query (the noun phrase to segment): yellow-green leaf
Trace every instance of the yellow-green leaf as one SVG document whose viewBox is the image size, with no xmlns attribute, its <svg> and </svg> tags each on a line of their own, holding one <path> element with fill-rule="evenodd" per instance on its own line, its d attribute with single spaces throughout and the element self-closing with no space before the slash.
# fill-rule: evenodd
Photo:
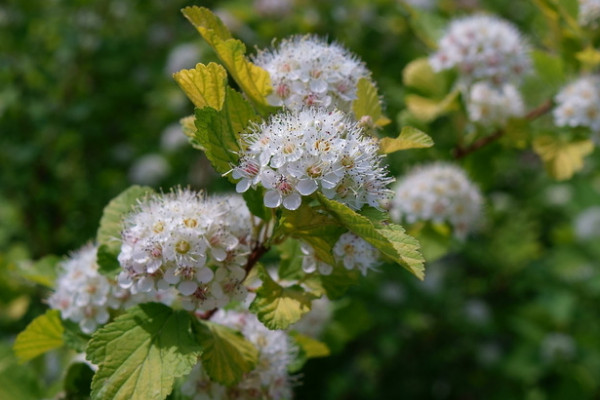
<svg viewBox="0 0 600 400">
<path fill-rule="evenodd" d="M 431 67 L 428 58 L 419 58 L 407 64 L 403 71 L 403 82 L 405 86 L 416 89 L 424 95 L 434 97 L 442 97 L 446 88 L 446 84 L 445 80 L 441 74 L 436 74 Z"/>
<path fill-rule="evenodd" d="M 357 97 L 352 104 L 352 109 L 356 120 L 360 120 L 367 116 L 374 126 L 381 127 L 390 123 L 391 121 L 382 114 L 381 103 L 376 88 L 369 78 L 361 78 L 357 84 Z"/>
<path fill-rule="evenodd" d="M 227 86 L 225 102 L 221 111 L 210 107 L 205 107 L 201 109 L 196 109 L 195 120 L 196 130 L 192 139 L 193 144 L 204 149 L 205 154 L 217 172 L 224 174 L 230 171 L 233 165 L 237 164 L 239 157 L 240 145 L 239 140 L 240 134 L 250 123 L 258 118 L 251 106 L 242 95 Z"/>
<path fill-rule="evenodd" d="M 329 200 L 318 192 L 317 196 L 319 200 L 327 209 L 332 214 L 348 229 L 368 242 L 376 248 L 388 259 L 401 265 L 421 280 L 424 279 L 424 259 L 419 250 L 420 245 L 416 239 L 406 233 L 401 226 L 393 224 L 381 224 L 357 213 L 345 205 L 333 200 Z"/>
<path fill-rule="evenodd" d="M 184 8 L 182 12 L 214 50 L 226 69 L 242 90 L 259 110 L 264 113 L 271 112 L 274 108 L 269 105 L 266 98 L 272 90 L 270 78 L 268 72 L 250 62 L 245 56 L 246 48 L 242 42 L 232 38 L 220 19 L 209 10 L 202 7 L 193 6 Z"/>
<path fill-rule="evenodd" d="M 201 357 L 202 362 L 202 366 L 212 380 L 228 386 L 232 385 L 240 381 L 244 374 L 251 371 L 255 367 L 258 360 L 258 350 L 249 341 L 244 338 L 242 334 L 228 327 L 206 321 L 199 321 L 194 324 L 196 331 L 196 336 L 203 350 Z"/>
<path fill-rule="evenodd" d="M 427 148 L 434 145 L 432 138 L 423 132 L 416 128 L 407 126 L 402 128 L 400 135 L 396 138 L 384 138 L 380 140 L 380 151 L 385 154 L 387 154 L 402 150 L 420 148 Z"/>
<path fill-rule="evenodd" d="M 428 98 L 418 95 L 410 94 L 405 97 L 405 101 L 408 109 L 414 116 L 424 122 L 430 122 L 441 116 L 458 108 L 457 99 L 459 95 L 459 91 L 456 90 L 451 92 L 442 100 L 437 100 Z"/>
<path fill-rule="evenodd" d="M 200 63 L 193 69 L 184 69 L 173 74 L 174 79 L 197 108 L 210 107 L 218 110 L 222 109 L 225 98 L 225 88 L 227 84 L 227 74 L 225 70 L 221 65 L 214 63 L 209 63 L 208 66 Z"/>
<path fill-rule="evenodd" d="M 584 157 L 591 153 L 595 147 L 591 140 L 585 140 L 568 143 L 547 135 L 536 138 L 533 143 L 533 148 L 543 161 L 549 174 L 554 178 L 558 180 L 565 180 L 571 178 L 574 173 L 582 169 L 584 164 L 583 161 Z"/>
<path fill-rule="evenodd" d="M 600 65 L 600 51 L 590 46 L 575 54 L 578 61 L 580 61 L 586 69 L 590 70 L 594 69 Z"/>
<path fill-rule="evenodd" d="M 53 349 L 60 348 L 63 344 L 63 336 L 64 330 L 60 318 L 60 312 L 57 310 L 48 310 L 46 313 L 36 318 L 27 326 L 25 330 L 18 335 L 15 341 L 13 348 L 20 363 L 25 362 Z"/>
<path fill-rule="evenodd" d="M 195 115 L 191 115 L 180 119 L 180 121 L 179 121 L 182 128 L 184 134 L 190 138 L 194 138 L 197 129 L 195 125 Z"/>
<path fill-rule="evenodd" d="M 293 331 L 289 333 L 297 344 L 298 344 L 306 358 L 313 358 L 326 357 L 330 355 L 330 350 L 326 344 L 308 336 Z"/>
<path fill-rule="evenodd" d="M 259 275 L 263 283 L 257 292 L 257 296 L 250 306 L 250 311 L 254 312 L 262 323 L 269 329 L 285 329 L 290 325 L 296 322 L 311 309 L 311 302 L 317 297 L 312 294 L 305 292 L 301 286 L 295 285 L 285 288 L 276 283 L 262 267 L 259 271 Z"/>
</svg>

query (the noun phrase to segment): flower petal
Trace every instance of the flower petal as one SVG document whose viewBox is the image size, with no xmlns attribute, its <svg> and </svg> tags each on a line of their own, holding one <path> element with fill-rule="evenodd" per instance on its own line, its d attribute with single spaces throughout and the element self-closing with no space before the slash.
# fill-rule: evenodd
<svg viewBox="0 0 600 400">
<path fill-rule="evenodd" d="M 274 208 L 278 207 L 281 203 L 281 195 L 278 191 L 274 190 L 270 190 L 265 193 L 264 200 L 264 205 L 269 208 Z"/>
</svg>

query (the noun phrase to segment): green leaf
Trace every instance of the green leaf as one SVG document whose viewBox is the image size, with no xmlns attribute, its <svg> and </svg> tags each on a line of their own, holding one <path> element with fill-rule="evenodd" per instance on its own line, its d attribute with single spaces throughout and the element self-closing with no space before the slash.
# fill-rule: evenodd
<svg viewBox="0 0 600 400">
<path fill-rule="evenodd" d="M 209 107 L 196 110 L 196 131 L 194 139 L 204 150 L 215 170 L 224 175 L 231 170 L 233 166 L 237 164 L 239 159 L 240 143 L 239 144 L 240 133 L 253 121 L 258 119 L 250 104 L 245 100 L 241 94 L 228 87 L 226 91 L 226 96 L 223 108 L 219 110 Z M 231 175 L 227 175 L 232 182 Z"/>
<path fill-rule="evenodd" d="M 311 309 L 311 301 L 317 297 L 312 294 L 305 292 L 301 286 L 295 285 L 284 288 L 271 279 L 268 273 L 263 267 L 259 271 L 259 275 L 263 282 L 261 287 L 257 290 L 256 297 L 250 306 L 250 311 L 256 314 L 259 320 L 269 329 L 285 329 L 290 325 L 296 322 Z"/>
<path fill-rule="evenodd" d="M 450 248 L 452 240 L 451 229 L 445 224 L 420 223 L 415 226 L 413 230 L 411 226 L 410 234 L 416 238 L 417 238 L 421 246 L 421 251 L 426 261 L 431 262 L 436 260 L 447 254 Z"/>
<path fill-rule="evenodd" d="M 209 63 L 208 66 L 200 63 L 193 69 L 184 69 L 173 74 L 174 79 L 197 108 L 210 107 L 218 110 L 222 109 L 225 98 L 225 89 L 227 85 L 227 74 L 225 70 L 221 65 L 214 63 Z"/>
<path fill-rule="evenodd" d="M 288 366 L 288 372 L 293 373 L 297 372 L 301 369 L 308 359 L 315 358 L 326 357 L 330 355 L 330 349 L 326 344 L 313 338 L 291 330 L 290 335 L 297 345 L 299 349 L 299 353 L 296 358 L 296 359 L 292 364 Z"/>
<path fill-rule="evenodd" d="M 564 63 L 561 57 L 539 50 L 532 50 L 531 55 L 535 70 L 537 74 L 536 78 L 540 79 L 545 85 L 557 88 L 561 86 L 564 82 L 565 78 Z"/>
<path fill-rule="evenodd" d="M 264 192 L 263 188 L 258 188 L 254 189 L 250 189 L 243 193 L 243 197 L 245 201 L 248 208 L 252 214 L 260 218 L 265 221 L 269 221 L 272 216 L 271 209 L 265 207 L 263 202 Z"/>
<path fill-rule="evenodd" d="M 431 67 L 428 58 L 420 58 L 410 62 L 404 69 L 402 75 L 404 85 L 411 88 L 415 89 L 427 97 L 440 98 L 445 94 L 447 84 L 444 78 L 441 74 L 436 74 Z"/>
<path fill-rule="evenodd" d="M 311 291 L 314 294 L 318 296 L 324 294 L 326 294 L 328 298 L 334 300 L 342 297 L 350 287 L 356 285 L 359 281 L 361 274 L 356 270 L 349 270 L 341 266 L 334 266 L 332 273 L 328 275 L 314 274 L 304 281 L 306 285 Z"/>
<path fill-rule="evenodd" d="M 100 267 L 99 272 L 106 274 L 113 274 L 117 270 L 119 265 L 117 259 L 121 245 L 121 232 L 123 229 L 123 221 L 125 217 L 132 209 L 138 200 L 154 192 L 152 188 L 134 185 L 130 187 L 111 200 L 108 205 L 104 208 L 103 213 L 97 233 L 96 239 L 99 247 L 97 254 L 97 262 Z"/>
<path fill-rule="evenodd" d="M 48 255 L 34 262 L 23 262 L 17 263 L 19 274 L 24 278 L 35 283 L 51 288 L 53 288 L 55 283 L 57 274 L 56 269 L 57 264 L 60 262 L 60 257 L 53 255 Z"/>
<path fill-rule="evenodd" d="M 457 100 L 460 93 L 458 90 L 454 90 L 441 100 L 428 98 L 414 94 L 410 94 L 405 97 L 405 102 L 408 109 L 415 117 L 424 122 L 430 122 L 441 116 L 458 109 L 458 104 Z"/>
<path fill-rule="evenodd" d="M 304 274 L 302 268 L 302 264 L 303 254 L 301 250 L 301 246 L 299 242 L 289 237 L 285 242 L 277 247 L 280 253 L 280 262 L 278 270 L 278 278 L 285 280 L 299 280 Z"/>
<path fill-rule="evenodd" d="M 93 335 L 86 351 L 88 360 L 100 366 L 92 381 L 92 399 L 118 399 L 137 400 L 164 399 L 172 390 L 175 379 L 189 373 L 197 361 L 201 350 L 192 337 L 190 327 L 190 317 L 185 311 L 173 311 L 169 307 L 156 303 L 147 303 L 132 308 L 109 324 L 99 330 Z"/>
<path fill-rule="evenodd" d="M 382 127 L 392 122 L 382 114 L 381 103 L 380 99 L 377 93 L 377 89 L 371 80 L 367 78 L 361 78 L 357 84 L 357 98 L 352 103 L 352 109 L 356 120 L 360 120 L 364 117 L 368 117 L 372 124 L 378 127 Z"/>
<path fill-rule="evenodd" d="M 69 348 L 79 353 L 85 352 L 86 347 L 89 340 L 90 336 L 82 333 L 80 328 L 78 324 L 73 322 L 69 320 L 62 321 L 64 329 L 63 337 L 64 345 Z"/>
<path fill-rule="evenodd" d="M 88 399 L 90 396 L 92 380 L 94 373 L 88 364 L 82 363 L 75 363 L 70 365 L 64 379 L 64 388 L 66 399 Z"/>
<path fill-rule="evenodd" d="M 384 138 L 380 140 L 380 151 L 385 154 L 387 154 L 402 150 L 420 148 L 427 148 L 434 145 L 432 138 L 423 132 L 415 128 L 408 126 L 402 128 L 401 132 L 397 138 Z"/>
<path fill-rule="evenodd" d="M 64 330 L 60 318 L 60 312 L 57 310 L 48 310 L 46 313 L 34 319 L 16 338 L 13 348 L 18 360 L 22 363 L 32 359 L 48 351 L 61 347 L 63 344 L 63 334 Z"/>
<path fill-rule="evenodd" d="M 401 265 L 420 279 L 424 279 L 424 261 L 423 257 L 419 252 L 419 244 L 417 240 L 406 233 L 401 226 L 393 224 L 381 224 L 375 223 L 354 211 L 345 205 L 327 198 L 319 193 L 318 196 L 319 200 L 345 227 L 371 244 L 379 250 L 388 259 Z"/>
<path fill-rule="evenodd" d="M 571 143 L 546 135 L 534 139 L 533 148 L 543 161 L 549 174 L 557 180 L 565 180 L 571 178 L 575 173 L 583 168 L 584 164 L 583 159 L 593 151 L 594 145 L 591 140 L 584 140 Z"/>
<path fill-rule="evenodd" d="M 258 350 L 249 341 L 244 338 L 242 334 L 228 327 L 206 321 L 196 321 L 194 325 L 196 332 L 196 336 L 203 350 L 201 357 L 203 368 L 211 379 L 226 386 L 230 386 L 240 381 L 244 374 L 251 371 L 255 367 L 258 360 Z"/>
<path fill-rule="evenodd" d="M 600 51 L 596 49 L 591 46 L 588 46 L 583 50 L 575 54 L 575 56 L 580 63 L 588 70 L 593 70 L 600 65 Z"/>
<path fill-rule="evenodd" d="M 250 62 L 245 56 L 246 48 L 242 42 L 233 38 L 220 19 L 209 10 L 202 7 L 193 6 L 182 9 L 184 15 L 196 28 L 202 36 L 215 51 L 229 73 L 239 86 L 261 113 L 269 113 L 275 108 L 268 105 L 266 98 L 272 90 L 270 78 L 268 72 Z"/>
<path fill-rule="evenodd" d="M 31 364 L 24 365 L 20 365 L 15 358 L 10 348 L 4 343 L 0 343 L 0 399 L 7 400 L 37 400 L 47 398 L 47 394 L 43 393 L 40 379 L 39 372 L 34 369 Z"/>
</svg>

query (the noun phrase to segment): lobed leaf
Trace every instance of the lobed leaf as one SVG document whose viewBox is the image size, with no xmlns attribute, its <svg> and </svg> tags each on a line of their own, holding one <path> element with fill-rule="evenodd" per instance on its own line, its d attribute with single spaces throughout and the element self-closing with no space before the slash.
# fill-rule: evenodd
<svg viewBox="0 0 600 400">
<path fill-rule="evenodd" d="M 274 109 L 268 103 L 266 98 L 272 90 L 270 78 L 268 72 L 250 62 L 245 56 L 246 48 L 242 42 L 233 38 L 221 20 L 206 8 L 193 6 L 184 8 L 182 11 L 185 17 L 191 22 L 206 41 L 215 51 L 229 73 L 239 86 L 261 113 L 268 113 Z"/>
<path fill-rule="evenodd" d="M 557 180 L 565 180 L 571 178 L 574 173 L 582 169 L 584 164 L 583 159 L 594 150 L 594 143 L 590 140 L 584 140 L 568 143 L 566 143 L 562 140 L 546 135 L 534 139 L 533 148 L 543 161 L 549 174 Z"/>
<path fill-rule="evenodd" d="M 249 372 L 255 367 L 258 360 L 258 351 L 249 341 L 244 338 L 242 334 L 228 327 L 206 321 L 197 321 L 194 325 L 196 332 L 196 336 L 203 350 L 201 357 L 203 367 L 211 379 L 226 386 L 230 386 L 239 382 L 245 373 Z"/>
<path fill-rule="evenodd" d="M 16 338 L 13 348 L 18 360 L 22 363 L 32 359 L 48 351 L 61 347 L 63 344 L 63 335 L 64 329 L 60 317 L 60 312 L 57 310 L 48 310 L 46 313 L 35 318 Z"/>
<path fill-rule="evenodd" d="M 141 400 L 164 399 L 172 390 L 175 379 L 189 373 L 197 361 L 201 350 L 190 333 L 190 317 L 185 311 L 175 311 L 164 305 L 157 303 L 147 303 L 132 308 L 98 331 L 93 335 L 87 349 L 87 359 L 100 366 L 92 381 L 92 400 L 106 399 Z"/>
<path fill-rule="evenodd" d="M 385 154 L 387 154 L 402 150 L 420 148 L 425 148 L 432 147 L 434 143 L 431 137 L 420 130 L 409 126 L 407 126 L 402 128 L 401 132 L 397 138 L 382 138 L 380 141 L 380 151 Z"/>
<path fill-rule="evenodd" d="M 125 216 L 130 212 L 139 199 L 153 192 L 153 188 L 135 185 L 130 187 L 111 200 L 108 205 L 104 208 L 97 233 L 96 240 L 98 244 L 97 261 L 100 267 L 99 271 L 105 274 L 113 273 L 118 270 L 119 264 L 117 260 L 121 245 L 121 233 Z"/>
<path fill-rule="evenodd" d="M 378 249 L 386 258 L 401 265 L 420 279 L 424 279 L 424 259 L 419 250 L 419 244 L 417 240 L 406 233 L 401 226 L 393 224 L 385 224 L 374 223 L 366 217 L 359 214 L 345 205 L 327 198 L 319 193 L 318 196 L 319 200 L 346 228 L 362 238 Z"/>
<path fill-rule="evenodd" d="M 232 166 L 237 164 L 239 159 L 238 153 L 241 149 L 239 141 L 241 132 L 252 122 L 259 118 L 250 105 L 241 94 L 228 87 L 226 91 L 225 101 L 222 110 L 217 110 L 211 107 L 196 109 L 196 118 L 195 123 L 197 130 L 193 139 L 203 148 L 207 157 L 215 169 L 221 174 L 225 174 L 231 170 Z M 233 181 L 230 175 L 229 179 Z"/>
<path fill-rule="evenodd" d="M 225 70 L 221 65 L 214 63 L 209 63 L 208 66 L 200 63 L 193 69 L 184 69 L 173 74 L 174 79 L 197 108 L 210 107 L 220 111 L 225 100 L 225 89 L 227 85 L 227 74 Z"/>
<path fill-rule="evenodd" d="M 286 329 L 292 324 L 296 322 L 311 309 L 311 303 L 316 297 L 315 295 L 305 292 L 301 286 L 295 285 L 284 288 L 271 279 L 268 273 L 262 267 L 259 271 L 259 275 L 263 282 L 261 287 L 257 290 L 256 297 L 250 306 L 250 311 L 256 314 L 259 320 L 268 328 L 273 330 L 278 329 Z"/>
<path fill-rule="evenodd" d="M 445 94 L 446 86 L 446 82 L 442 75 L 434 72 L 429 62 L 429 58 L 419 58 L 406 65 L 402 73 L 403 83 L 406 86 L 417 90 L 424 95 L 436 98 L 441 97 Z"/>
<path fill-rule="evenodd" d="M 352 103 L 352 110 L 357 121 L 364 117 L 369 117 L 373 124 L 378 127 L 383 127 L 391 122 L 388 118 L 384 116 L 382 112 L 380 99 L 377 93 L 377 89 L 369 78 L 361 78 L 357 84 L 357 98 Z"/>
</svg>

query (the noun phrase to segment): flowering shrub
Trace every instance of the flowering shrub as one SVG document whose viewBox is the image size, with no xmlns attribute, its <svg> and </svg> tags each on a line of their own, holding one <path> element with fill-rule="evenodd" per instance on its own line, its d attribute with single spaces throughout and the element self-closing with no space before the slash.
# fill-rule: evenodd
<svg viewBox="0 0 600 400">
<path fill-rule="evenodd" d="M 309 8 L 294 27 L 300 31 L 333 21 L 347 29 L 347 46 L 318 35 L 297 34 L 275 41 L 272 26 L 295 20 L 296 2 L 255 2 L 257 21 L 244 8 L 224 7 L 214 13 L 200 6 L 181 10 L 205 41 L 175 47 L 165 68 L 196 109 L 176 128 L 170 124 L 164 132 L 162 154 L 148 153 L 131 164 L 130 181 L 140 184 L 176 183 L 171 190 L 132 185 L 107 204 L 92 242 L 62 261 L 51 258 L 18 266 L 20 276 L 49 287 L 51 294 L 41 293 L 50 309 L 33 320 L 15 339 L 14 354 L 22 362 L 59 349 L 66 372 L 45 397 L 108 399 L 279 399 L 319 397 L 310 391 L 316 381 L 309 359 L 333 355 L 335 367 L 319 371 L 333 383 L 321 397 L 385 398 L 389 397 L 486 398 L 488 384 L 499 388 L 497 397 L 541 398 L 540 391 L 523 392 L 520 386 L 543 385 L 556 375 L 565 376 L 594 394 L 594 345 L 566 331 L 584 304 L 569 291 L 575 281 L 592 300 L 598 294 L 589 269 L 574 264 L 595 259 L 594 203 L 566 206 L 575 195 L 595 193 L 594 184 L 577 183 L 580 176 L 594 176 L 592 152 L 597 135 L 595 100 L 598 94 L 595 71 L 600 64 L 592 22 L 585 17 L 587 2 L 536 0 L 535 25 L 547 27 L 539 36 L 527 35 L 522 19 L 511 22 L 479 11 L 457 19 L 454 12 L 478 7 L 470 2 L 390 1 L 353 8 L 333 7 L 328 14 Z M 203 156 L 196 171 L 210 188 L 200 191 L 185 185 L 188 178 L 171 179 L 167 153 L 174 159 L 183 139 Z M 456 386 L 465 380 L 443 360 L 464 360 L 475 389 Z M 452 354 L 432 363 L 424 350 L 452 341 Z M 155 105 L 169 98 L 182 109 L 182 93 L 158 99 L 150 92 L 147 100 Z M 366 331 L 358 351 L 341 354 L 343 347 Z M 272 48 L 251 53 L 237 35 L 249 43 L 273 43 Z M 362 386 L 354 380 L 336 379 L 337 370 L 360 374 Z M 114 160 L 128 159 L 131 148 L 115 145 Z M 363 39 L 361 58 L 369 61 L 371 69 L 348 49 Z M 567 372 L 556 367 L 563 360 L 582 363 Z M 532 307 L 513 306 L 511 300 L 534 298 Z M 432 389 L 417 382 L 426 375 L 436 376 Z M 381 361 L 375 362 L 367 349 L 371 338 Z M 164 40 L 170 32 L 156 29 L 151 40 Z M 554 287 L 540 285 L 540 266 Z M 12 396 L 13 386 L 2 384 L 0 397 Z M 590 352 L 589 362 L 578 359 L 583 348 Z M 137 79 L 148 84 L 144 69 L 140 68 Z M 368 37 L 359 32 L 361 25 L 372 27 Z M 551 183 L 573 178 L 576 194 L 567 183 Z M 0 382 L 7 382 L 4 369 L 0 365 Z M 566 215 L 579 215 L 572 227 Z M 433 319 L 431 309 L 447 311 Z M 415 361 L 398 366 L 396 359 Z M 100 23 L 84 15 L 90 26 Z M 517 336 L 525 348 L 512 344 Z M 111 2 L 109 14 L 119 11 Z M 536 199 L 533 207 L 523 199 Z M 11 215 L 0 207 L 0 216 Z M 21 305 L 15 300 L 11 313 Z"/>
</svg>

